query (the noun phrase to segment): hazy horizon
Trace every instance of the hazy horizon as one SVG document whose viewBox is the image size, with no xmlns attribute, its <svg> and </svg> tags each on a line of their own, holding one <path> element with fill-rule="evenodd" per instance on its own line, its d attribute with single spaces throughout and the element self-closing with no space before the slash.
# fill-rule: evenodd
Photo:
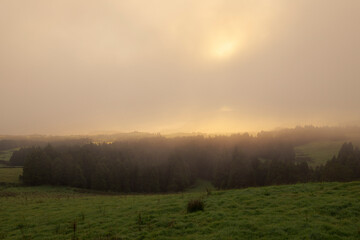
<svg viewBox="0 0 360 240">
<path fill-rule="evenodd" d="M 311 1 L 259 0 L 246 1 L 240 0 L 173 1 L 157 0 L 152 1 L 38 0 L 2 0 L 0 4 L 0 125 L 0 135 L 50 134 L 55 135 L 88 134 L 95 132 L 142 132 L 159 133 L 195 132 L 212 133 L 253 132 L 303 125 L 327 126 L 360 125 L 360 114 L 358 107 L 360 100 L 360 29 L 357 25 L 360 21 L 360 0 L 315 0 Z"/>
</svg>

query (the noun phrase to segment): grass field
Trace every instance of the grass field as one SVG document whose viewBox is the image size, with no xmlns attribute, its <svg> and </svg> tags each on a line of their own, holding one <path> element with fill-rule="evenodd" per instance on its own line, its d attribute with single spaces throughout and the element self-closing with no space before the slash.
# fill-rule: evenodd
<svg viewBox="0 0 360 240">
<path fill-rule="evenodd" d="M 0 168 L 0 183 L 19 183 L 19 175 L 23 174 L 22 173 L 22 168 Z"/>
<path fill-rule="evenodd" d="M 309 157 L 312 159 L 309 163 L 309 166 L 315 167 L 324 164 L 334 156 L 338 156 L 337 155 L 342 145 L 346 142 L 352 142 L 355 148 L 360 146 L 360 141 L 358 138 L 354 138 L 349 140 L 333 141 L 323 141 L 313 142 L 299 146 L 295 147 L 295 152 L 297 157 Z"/>
<path fill-rule="evenodd" d="M 345 141 L 321 141 L 319 142 L 313 142 L 303 145 L 295 147 L 295 152 L 297 157 L 306 156 L 304 157 L 309 157 L 312 159 L 309 163 L 309 167 L 310 166 L 314 167 L 319 165 L 324 164 L 329 160 L 335 155 L 337 155 L 340 149 L 344 142 Z"/>
<path fill-rule="evenodd" d="M 202 191 L 198 192 L 194 191 L 187 193 L 159 195 L 100 195 L 85 193 L 81 193 L 69 188 L 41 187 L 8 187 L 0 190 L 0 239 L 124 239 L 259 239 L 360 239 L 360 181 L 350 183 L 315 183 L 221 191 L 214 191 L 209 195 Z M 205 202 L 205 210 L 193 213 L 186 213 L 186 205 L 189 200 L 202 197 Z M 77 229 L 74 235 L 74 223 Z"/>
<path fill-rule="evenodd" d="M 20 148 L 13 148 L 15 149 L 3 150 L 5 151 L 0 151 L 0 160 L 5 161 L 9 161 L 14 151 L 18 150 Z"/>
</svg>

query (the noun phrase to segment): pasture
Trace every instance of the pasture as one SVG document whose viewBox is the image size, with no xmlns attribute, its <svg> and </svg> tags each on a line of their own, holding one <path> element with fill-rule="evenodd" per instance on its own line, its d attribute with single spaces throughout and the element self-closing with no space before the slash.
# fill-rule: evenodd
<svg viewBox="0 0 360 240">
<path fill-rule="evenodd" d="M 16 148 L 12 149 L 0 151 L 0 161 L 9 161 L 14 151 L 18 150 L 20 148 Z"/>
<path fill-rule="evenodd" d="M 193 188 L 191 192 L 173 194 L 143 195 L 128 195 L 94 192 L 84 192 L 77 189 L 58 187 L 3 187 L 0 191 L 0 239 L 135 239 L 279 239 L 360 239 L 360 182 L 348 183 L 314 183 L 242 189 L 238 190 L 217 191 L 207 192 L 198 187 Z M 206 209 L 193 213 L 186 213 L 186 205 L 190 199 L 204 199 Z"/>
<path fill-rule="evenodd" d="M 295 152 L 297 157 L 310 157 L 311 161 L 308 162 L 309 166 L 314 167 L 324 164 L 333 157 L 337 155 L 344 141 L 320 141 L 318 142 L 313 142 L 299 146 L 295 147 Z"/>
<path fill-rule="evenodd" d="M 22 167 L 13 167 L 15 168 L 9 167 L 1 167 L 0 170 L 0 183 L 20 183 L 19 179 L 19 175 L 23 174 L 22 173 Z"/>
</svg>

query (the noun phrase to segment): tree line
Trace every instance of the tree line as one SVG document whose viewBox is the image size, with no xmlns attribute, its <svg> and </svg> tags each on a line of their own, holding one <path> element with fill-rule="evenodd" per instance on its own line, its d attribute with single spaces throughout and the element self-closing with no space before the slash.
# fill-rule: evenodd
<svg viewBox="0 0 360 240">
<path fill-rule="evenodd" d="M 106 191 L 133 192 L 173 192 L 182 191 L 193 184 L 196 179 L 202 179 L 210 181 L 219 189 L 239 188 L 314 181 L 351 181 L 360 179 L 360 151 L 350 143 L 346 143 L 341 147 L 339 154 L 322 166 L 310 168 L 305 160 L 295 158 L 294 144 L 286 139 L 272 135 L 260 135 L 253 137 L 247 134 L 237 134 L 230 136 L 220 136 L 207 138 L 202 136 L 190 137 L 184 137 L 169 139 L 160 136 L 132 141 L 121 141 L 110 144 L 95 144 L 52 146 L 24 148 L 14 153 L 10 161 L 19 165 L 24 164 L 22 179 L 24 184 L 31 185 L 50 184 L 85 188 Z"/>
</svg>

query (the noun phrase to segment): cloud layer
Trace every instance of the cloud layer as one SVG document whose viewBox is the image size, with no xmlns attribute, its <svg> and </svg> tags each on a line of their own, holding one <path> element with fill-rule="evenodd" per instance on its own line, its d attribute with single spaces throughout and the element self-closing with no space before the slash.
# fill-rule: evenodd
<svg viewBox="0 0 360 240">
<path fill-rule="evenodd" d="M 102 1 L 2 0 L 0 4 L 0 107 L 1 111 L 0 134 L 46 133 L 51 134 L 86 133 L 99 130 L 172 132 L 183 131 L 227 132 L 232 131 L 250 131 L 302 124 L 314 124 L 318 125 L 348 123 L 360 120 L 360 113 L 357 109 L 360 101 L 360 29 L 357 25 L 360 21 L 360 2 L 356 0 L 274 1 L 263 0 L 245 1 L 234 0 L 174 1 L 157 0 L 151 1 Z"/>
</svg>

